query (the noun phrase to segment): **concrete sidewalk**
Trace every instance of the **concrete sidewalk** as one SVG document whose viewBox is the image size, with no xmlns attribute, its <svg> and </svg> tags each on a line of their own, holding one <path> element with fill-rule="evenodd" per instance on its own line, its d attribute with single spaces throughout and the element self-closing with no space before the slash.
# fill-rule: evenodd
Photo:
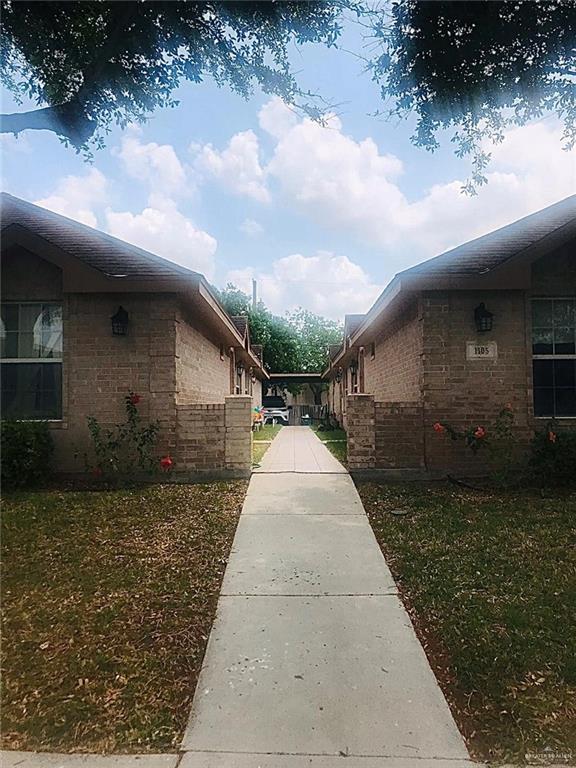
<svg viewBox="0 0 576 768">
<path fill-rule="evenodd" d="M 283 473 L 287 472 L 310 473 L 331 473 L 348 474 L 340 462 L 325 448 L 310 427 L 283 427 L 264 456 L 260 467 L 253 471 L 257 473 Z"/>
<path fill-rule="evenodd" d="M 266 455 L 260 472 L 252 477 L 225 576 L 218 607 L 183 744 L 182 768 L 299 768 L 303 766 L 355 768 L 423 768 L 427 766 L 461 768 L 470 758 L 406 613 L 350 477 L 308 428 L 283 428 Z"/>
</svg>

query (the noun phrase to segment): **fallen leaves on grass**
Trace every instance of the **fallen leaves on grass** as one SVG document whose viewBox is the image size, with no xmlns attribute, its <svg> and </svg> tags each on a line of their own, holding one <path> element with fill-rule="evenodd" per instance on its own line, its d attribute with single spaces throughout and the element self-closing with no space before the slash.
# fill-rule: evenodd
<svg viewBox="0 0 576 768">
<path fill-rule="evenodd" d="M 177 485 L 109 492 L 52 492 L 15 495 L 5 501 L 3 519 L 3 686 L 2 735 L 4 748 L 29 750 L 117 752 L 173 749 L 179 742 L 188 714 L 224 571 L 246 489 L 246 482 L 203 485 Z"/>
<path fill-rule="evenodd" d="M 366 483 L 358 487 L 373 528 L 398 583 L 406 607 L 458 723 L 475 755 L 481 759 L 523 762 L 526 754 L 546 750 L 576 754 L 576 535 L 576 495 L 562 494 L 546 499 L 528 493 L 478 492 L 446 486 L 382 486 Z M 400 518 L 385 513 L 400 506 L 411 513 Z"/>
</svg>

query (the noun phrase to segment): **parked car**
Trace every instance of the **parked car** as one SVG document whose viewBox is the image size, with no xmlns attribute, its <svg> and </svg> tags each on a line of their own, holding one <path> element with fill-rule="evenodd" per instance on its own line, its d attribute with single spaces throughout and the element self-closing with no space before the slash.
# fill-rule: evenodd
<svg viewBox="0 0 576 768">
<path fill-rule="evenodd" d="M 279 396 L 265 396 L 263 399 L 263 404 L 262 411 L 265 424 L 273 424 L 273 423 L 285 425 L 289 425 L 289 408 L 287 407 L 283 398 Z"/>
</svg>

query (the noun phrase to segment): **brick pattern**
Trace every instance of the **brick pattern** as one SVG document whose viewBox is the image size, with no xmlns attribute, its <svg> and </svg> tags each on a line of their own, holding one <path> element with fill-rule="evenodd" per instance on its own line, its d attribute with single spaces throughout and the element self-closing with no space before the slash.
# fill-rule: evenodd
<svg viewBox="0 0 576 768">
<path fill-rule="evenodd" d="M 203 471 L 222 470 L 226 467 L 225 454 L 226 437 L 225 414 L 225 403 L 213 404 L 197 404 L 177 405 L 177 458 L 176 471 Z"/>
<path fill-rule="evenodd" d="M 423 447 L 422 408 L 420 404 L 411 402 L 375 402 L 375 466 L 382 468 L 422 469 L 424 464 Z"/>
<path fill-rule="evenodd" d="M 370 344 L 365 347 L 364 364 L 365 391 L 375 394 L 377 401 L 416 401 L 420 399 L 421 383 L 422 322 L 420 318 L 418 302 L 414 300 L 395 321 L 379 332 L 374 341 L 375 357 L 371 357 L 372 349 Z"/>
<path fill-rule="evenodd" d="M 348 396 L 346 406 L 347 434 L 347 462 L 350 470 L 361 470 L 374 468 L 375 464 L 375 409 L 374 396 L 369 394 L 354 394 Z"/>
<path fill-rule="evenodd" d="M 424 334 L 423 339 L 423 430 L 426 465 L 433 472 L 447 470 L 468 473 L 480 473 L 486 470 L 486 454 L 479 452 L 476 456 L 459 441 L 454 442 L 434 432 L 431 426 L 436 422 L 447 422 L 459 431 L 478 425 L 486 426 L 492 423 L 500 410 L 509 403 L 515 412 L 517 438 L 525 443 L 529 437 L 527 403 L 527 358 L 526 295 L 524 291 L 485 291 L 481 292 L 436 292 L 423 295 Z M 498 348 L 497 360 L 466 360 L 466 341 L 496 341 Z M 474 309 L 482 300 L 494 315 L 494 327 L 491 333 L 477 334 L 474 323 Z"/>
<path fill-rule="evenodd" d="M 227 469 L 232 470 L 250 471 L 252 463 L 252 398 L 248 395 L 230 395 L 225 398 L 225 426 L 226 430 L 225 449 L 225 464 Z"/>
<path fill-rule="evenodd" d="M 210 340 L 207 331 L 198 325 L 198 321 L 188 316 L 184 310 L 179 309 L 177 313 L 176 338 L 176 376 L 177 386 L 176 395 L 178 403 L 223 403 L 224 399 L 230 392 L 230 360 L 227 349 L 220 348 L 220 344 Z"/>
</svg>

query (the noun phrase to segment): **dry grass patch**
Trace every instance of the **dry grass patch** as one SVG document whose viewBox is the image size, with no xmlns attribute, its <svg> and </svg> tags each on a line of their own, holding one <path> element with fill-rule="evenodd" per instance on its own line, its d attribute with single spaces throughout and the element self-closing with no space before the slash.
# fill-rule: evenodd
<svg viewBox="0 0 576 768">
<path fill-rule="evenodd" d="M 175 485 L 117 491 L 21 493 L 5 499 L 2 525 L 3 649 L 2 735 L 4 748 L 27 750 L 121 752 L 174 749 L 182 736 L 213 617 L 222 578 L 246 490 L 247 482 L 203 485 Z"/>
<path fill-rule="evenodd" d="M 377 538 L 393 572 L 421 640 L 458 723 L 476 757 L 523 763 L 527 754 L 576 755 L 576 494 L 555 494 L 547 498 L 531 493 L 477 492 L 438 484 L 431 487 L 360 484 L 358 488 Z M 398 508 L 408 512 L 402 517 L 389 513 Z"/>
</svg>

